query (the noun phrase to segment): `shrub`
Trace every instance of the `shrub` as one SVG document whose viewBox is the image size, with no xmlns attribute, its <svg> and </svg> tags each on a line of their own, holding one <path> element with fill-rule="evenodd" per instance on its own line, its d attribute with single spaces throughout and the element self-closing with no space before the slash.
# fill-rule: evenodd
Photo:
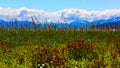
<svg viewBox="0 0 120 68">
<path fill-rule="evenodd" d="M 66 58 L 64 56 L 60 55 L 60 51 L 56 48 L 52 49 L 43 47 L 40 49 L 40 47 L 36 48 L 34 49 L 36 50 L 32 50 L 32 63 L 34 68 L 38 66 L 41 67 L 41 66 L 48 67 L 49 66 L 50 67 L 54 66 L 54 67 L 58 66 L 59 67 L 64 67 L 65 66 Z"/>
<path fill-rule="evenodd" d="M 94 48 L 95 49 L 99 47 L 94 43 L 92 42 L 88 42 L 84 36 L 82 39 L 77 39 L 72 42 L 68 42 L 66 45 L 66 47 L 68 54 L 69 57 L 75 60 L 78 60 L 83 58 L 87 58 L 88 54 L 90 57 L 92 53 L 92 56 L 97 54 L 94 52 Z"/>
</svg>

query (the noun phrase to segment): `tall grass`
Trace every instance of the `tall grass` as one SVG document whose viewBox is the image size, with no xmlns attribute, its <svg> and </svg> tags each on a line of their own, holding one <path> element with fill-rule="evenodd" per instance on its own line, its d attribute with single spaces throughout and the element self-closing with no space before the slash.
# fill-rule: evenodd
<svg viewBox="0 0 120 68">
<path fill-rule="evenodd" d="M 36 25 L 34 21 L 32 30 L 27 24 L 25 28 L 21 26 L 20 28 L 15 27 L 9 28 L 11 27 L 1 25 L 0 32 L 0 68 L 41 68 L 39 67 L 46 68 L 119 68 L 120 66 L 120 34 L 119 27 L 118 25 L 114 25 L 114 32 L 111 25 L 106 25 L 102 26 L 102 27 L 98 25 L 96 26 L 92 26 L 88 28 L 85 28 L 81 27 L 80 29 L 76 27 L 75 26 L 72 30 L 70 26 L 68 26 L 65 28 L 59 28 L 59 29 L 54 26 L 49 25 L 48 27 L 42 28 L 41 27 Z"/>
</svg>

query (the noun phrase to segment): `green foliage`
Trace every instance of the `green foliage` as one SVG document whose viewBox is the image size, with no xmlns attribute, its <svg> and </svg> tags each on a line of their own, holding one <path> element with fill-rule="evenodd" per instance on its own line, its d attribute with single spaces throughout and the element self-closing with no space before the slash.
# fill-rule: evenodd
<svg viewBox="0 0 120 68">
<path fill-rule="evenodd" d="M 73 30 L 28 30 L 30 29 L 17 30 L 13 29 L 13 30 L 0 29 L 0 68 L 36 68 L 42 66 L 42 67 L 51 68 L 64 68 L 62 67 L 69 68 L 93 68 L 119 68 L 120 66 L 120 31 L 91 31 Z"/>
</svg>

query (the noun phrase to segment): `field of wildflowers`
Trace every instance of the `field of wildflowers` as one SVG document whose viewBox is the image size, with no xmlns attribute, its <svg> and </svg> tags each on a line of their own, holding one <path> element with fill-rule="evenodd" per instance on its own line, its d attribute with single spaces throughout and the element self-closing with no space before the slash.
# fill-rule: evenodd
<svg viewBox="0 0 120 68">
<path fill-rule="evenodd" d="M 0 68 L 120 68 L 120 31 L 116 30 L 117 31 L 111 31 L 101 30 L 97 31 L 91 30 L 87 31 L 79 30 L 38 30 L 32 30 L 26 29 L 18 30 L 14 29 L 8 30 L 4 29 L 0 29 Z"/>
</svg>

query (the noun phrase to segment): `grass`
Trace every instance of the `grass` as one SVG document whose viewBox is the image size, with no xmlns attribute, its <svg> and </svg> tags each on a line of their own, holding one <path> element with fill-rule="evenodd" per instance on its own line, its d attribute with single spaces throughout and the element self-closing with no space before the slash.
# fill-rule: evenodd
<svg viewBox="0 0 120 68">
<path fill-rule="evenodd" d="M 76 68 L 74 67 L 83 68 L 119 68 L 120 66 L 120 31 L 90 31 L 72 30 L 27 30 L 29 29 L 17 30 L 13 29 L 13 30 L 0 29 L 0 68 L 41 68 L 39 67 L 48 68 Z"/>
</svg>

